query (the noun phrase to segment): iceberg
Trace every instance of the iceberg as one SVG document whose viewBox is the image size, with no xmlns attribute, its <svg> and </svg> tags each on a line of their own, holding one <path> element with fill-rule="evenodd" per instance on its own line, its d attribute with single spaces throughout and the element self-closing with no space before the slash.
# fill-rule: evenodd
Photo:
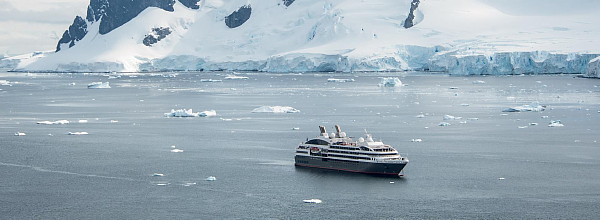
<svg viewBox="0 0 600 220">
<path fill-rule="evenodd" d="M 550 122 L 548 126 L 549 127 L 562 127 L 565 125 L 563 124 L 562 124 L 560 120 L 554 120 Z"/>
<path fill-rule="evenodd" d="M 100 89 L 111 88 L 109 84 L 109 82 L 93 82 L 89 84 L 88 84 L 87 88 L 90 89 Z"/>
<path fill-rule="evenodd" d="M 352 79 L 348 79 L 332 78 L 328 78 L 327 81 L 330 82 L 344 83 L 345 82 L 353 82 L 356 80 Z"/>
<path fill-rule="evenodd" d="M 381 82 L 379 84 L 380 87 L 398 87 L 402 86 L 402 82 L 396 77 L 383 77 L 381 80 Z"/>
<path fill-rule="evenodd" d="M 206 110 L 208 111 L 203 111 L 198 114 L 201 117 L 209 117 L 216 116 L 217 114 L 215 110 Z"/>
<path fill-rule="evenodd" d="M 316 204 L 321 203 L 323 202 L 319 199 L 307 199 L 302 201 L 305 203 L 314 203 Z"/>
<path fill-rule="evenodd" d="M 445 122 L 441 122 L 437 125 L 440 126 L 446 127 L 444 126 L 449 126 L 452 124 Z"/>
<path fill-rule="evenodd" d="M 208 181 L 216 181 L 216 177 L 212 176 L 207 177 L 205 180 Z"/>
<path fill-rule="evenodd" d="M 191 109 L 179 109 L 177 110 L 171 109 L 171 112 L 167 113 L 164 113 L 164 116 L 167 117 L 198 117 L 201 115 L 197 112 L 193 112 L 193 110 Z"/>
<path fill-rule="evenodd" d="M 593 59 L 588 63 L 586 73 L 586 77 L 589 77 L 600 78 L 600 56 Z"/>
<path fill-rule="evenodd" d="M 90 133 L 86 132 L 68 132 L 68 135 L 87 135 Z"/>
<path fill-rule="evenodd" d="M 252 113 L 297 113 L 301 111 L 289 106 L 261 106 L 252 110 Z"/>
<path fill-rule="evenodd" d="M 513 107 L 502 110 L 502 112 L 537 112 L 544 111 L 546 106 L 544 106 L 537 104 L 539 105 L 525 105 Z"/>
<path fill-rule="evenodd" d="M 40 121 L 35 123 L 38 124 L 51 125 L 58 124 L 66 124 L 71 123 L 67 120 L 58 120 L 56 121 Z"/>
</svg>

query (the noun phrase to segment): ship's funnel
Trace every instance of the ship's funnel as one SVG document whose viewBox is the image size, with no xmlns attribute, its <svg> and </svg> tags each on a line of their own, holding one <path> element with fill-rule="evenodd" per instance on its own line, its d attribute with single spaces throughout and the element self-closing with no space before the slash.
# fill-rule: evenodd
<svg viewBox="0 0 600 220">
<path fill-rule="evenodd" d="M 323 126 L 319 126 L 320 130 L 320 132 L 321 134 L 326 133 L 327 133 L 325 127 Z"/>
<path fill-rule="evenodd" d="M 335 125 L 335 128 L 338 135 L 339 135 L 339 134 L 341 131 L 341 129 L 339 125 Z"/>
</svg>

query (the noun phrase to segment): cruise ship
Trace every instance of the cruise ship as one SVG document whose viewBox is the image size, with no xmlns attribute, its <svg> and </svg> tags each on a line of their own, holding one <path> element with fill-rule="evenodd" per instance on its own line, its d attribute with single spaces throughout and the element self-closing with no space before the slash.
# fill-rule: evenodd
<svg viewBox="0 0 600 220">
<path fill-rule="evenodd" d="M 347 137 L 345 132 L 342 132 L 340 126 L 335 125 L 336 132 L 328 134 L 324 126 L 319 126 L 320 130 L 320 135 L 301 144 L 296 148 L 295 159 L 295 165 L 302 167 L 309 167 L 336 170 L 360 173 L 384 175 L 394 175 L 403 176 L 402 171 L 409 161 L 406 157 L 401 156 L 395 148 L 380 141 L 374 141 L 370 133 L 354 142 L 351 137 Z"/>
</svg>

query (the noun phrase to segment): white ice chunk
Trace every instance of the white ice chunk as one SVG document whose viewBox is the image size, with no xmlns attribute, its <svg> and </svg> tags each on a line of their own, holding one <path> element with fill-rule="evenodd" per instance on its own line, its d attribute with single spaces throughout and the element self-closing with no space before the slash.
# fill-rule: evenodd
<svg viewBox="0 0 600 220">
<path fill-rule="evenodd" d="M 206 110 L 208 111 L 203 111 L 199 113 L 199 116 L 202 117 L 209 117 L 216 116 L 217 114 L 215 110 Z"/>
<path fill-rule="evenodd" d="M 423 118 L 427 117 L 423 114 L 420 114 L 414 117 L 418 118 Z"/>
<path fill-rule="evenodd" d="M 546 107 L 538 104 L 533 104 L 535 105 L 526 105 L 518 106 L 510 108 L 505 109 L 501 112 L 537 112 L 544 111 Z"/>
<path fill-rule="evenodd" d="M 160 173 L 153 173 L 152 176 L 157 177 L 161 177 L 166 176 L 164 174 Z"/>
<path fill-rule="evenodd" d="M 199 113 L 197 112 L 194 113 L 192 109 L 182 109 L 174 110 L 176 109 L 171 109 L 171 112 L 167 113 L 164 113 L 164 116 L 167 117 L 199 117 Z"/>
<path fill-rule="evenodd" d="M 26 136 L 26 133 L 22 132 L 17 132 L 13 135 L 16 136 Z"/>
<path fill-rule="evenodd" d="M 440 126 L 449 126 L 452 124 L 445 122 L 441 122 L 437 125 Z"/>
<path fill-rule="evenodd" d="M 475 81 L 471 82 L 474 84 L 485 84 L 486 82 L 482 80 L 477 80 Z"/>
<path fill-rule="evenodd" d="M 450 115 L 445 115 L 443 118 L 443 120 L 457 120 L 462 119 L 462 117 L 458 117 Z"/>
<path fill-rule="evenodd" d="M 222 80 L 210 79 L 202 79 L 199 81 L 204 82 L 222 82 Z"/>
<path fill-rule="evenodd" d="M 560 120 L 554 120 L 550 122 L 548 126 L 549 127 L 562 127 L 565 125 L 563 124 L 562 124 Z"/>
<path fill-rule="evenodd" d="M 252 113 L 297 113 L 301 111 L 289 106 L 261 106 L 252 110 Z"/>
<path fill-rule="evenodd" d="M 319 199 L 307 199 L 302 201 L 305 203 L 314 203 L 319 204 L 317 203 L 321 203 L 323 202 Z"/>
<path fill-rule="evenodd" d="M 175 149 L 177 148 L 170 150 L 170 152 L 177 153 L 185 152 L 183 150 L 179 149 Z"/>
<path fill-rule="evenodd" d="M 383 77 L 378 85 L 381 87 L 398 87 L 402 86 L 402 82 L 396 77 Z"/>
<path fill-rule="evenodd" d="M 411 139 L 411 142 L 422 142 L 422 139 L 418 138 L 414 139 Z"/>
<path fill-rule="evenodd" d="M 225 79 L 230 80 L 242 80 L 249 79 L 249 77 L 243 76 L 229 75 L 225 77 Z"/>
<path fill-rule="evenodd" d="M 56 121 L 40 121 L 36 123 L 39 124 L 50 125 L 59 124 L 66 124 L 71 123 L 67 120 L 58 120 Z"/>
<path fill-rule="evenodd" d="M 78 123 L 88 123 L 88 120 L 78 120 Z"/>
<path fill-rule="evenodd" d="M 68 132 L 68 135 L 87 135 L 90 133 L 86 132 Z"/>
<path fill-rule="evenodd" d="M 207 177 L 205 180 L 208 181 L 216 181 L 216 177 L 212 176 Z"/>
<path fill-rule="evenodd" d="M 336 82 L 340 83 L 349 82 L 353 82 L 356 80 L 352 79 L 348 79 L 334 78 L 328 78 L 327 81 L 330 82 Z"/>
<path fill-rule="evenodd" d="M 90 89 L 100 89 L 111 88 L 109 84 L 109 82 L 93 82 L 89 84 L 88 84 L 87 88 Z"/>
</svg>

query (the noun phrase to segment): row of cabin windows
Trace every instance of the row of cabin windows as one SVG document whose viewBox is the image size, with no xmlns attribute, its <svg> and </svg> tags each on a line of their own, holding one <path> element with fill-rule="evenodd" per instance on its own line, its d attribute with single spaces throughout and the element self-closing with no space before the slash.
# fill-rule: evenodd
<svg viewBox="0 0 600 220">
<path fill-rule="evenodd" d="M 301 153 L 306 154 L 309 152 L 303 151 L 296 151 L 296 153 Z"/>
<path fill-rule="evenodd" d="M 329 156 L 339 157 L 344 158 L 354 159 L 363 160 L 373 160 L 370 158 L 360 157 L 356 156 L 342 155 L 333 154 L 329 154 Z"/>
<path fill-rule="evenodd" d="M 354 152 L 339 151 L 335 150 L 329 150 L 330 153 L 342 153 L 347 154 L 362 155 L 379 156 L 395 155 L 398 153 L 394 153 L 378 154 L 372 153 Z"/>
</svg>

